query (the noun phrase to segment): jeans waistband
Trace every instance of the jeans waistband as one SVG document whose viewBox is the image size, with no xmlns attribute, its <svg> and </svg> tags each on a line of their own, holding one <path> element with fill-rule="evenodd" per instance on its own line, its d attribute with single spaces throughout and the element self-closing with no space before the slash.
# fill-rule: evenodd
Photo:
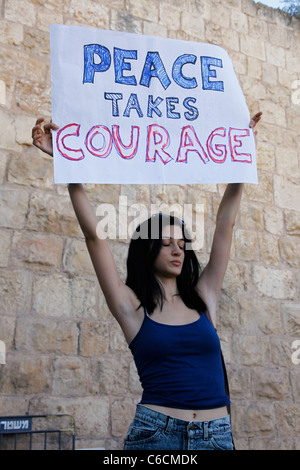
<svg viewBox="0 0 300 470">
<path fill-rule="evenodd" d="M 142 421 L 145 421 L 149 423 L 155 424 L 165 429 L 171 429 L 184 432 L 191 428 L 191 427 L 196 428 L 200 431 L 207 430 L 211 428 L 221 427 L 230 424 L 230 417 L 229 415 L 222 418 L 218 418 L 210 421 L 187 421 L 172 417 L 147 407 L 143 405 L 138 404 L 136 410 L 135 417 Z"/>
</svg>

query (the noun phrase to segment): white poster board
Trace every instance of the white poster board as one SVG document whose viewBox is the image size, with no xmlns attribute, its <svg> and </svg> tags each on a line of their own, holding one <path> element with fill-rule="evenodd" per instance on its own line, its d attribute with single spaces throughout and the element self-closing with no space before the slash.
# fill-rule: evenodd
<svg viewBox="0 0 300 470">
<path fill-rule="evenodd" d="M 61 128 L 53 135 L 54 149 L 54 169 L 55 183 L 131 183 L 141 184 L 170 183 L 175 184 L 198 183 L 219 183 L 242 182 L 257 183 L 257 175 L 254 137 L 249 127 L 250 117 L 246 102 L 235 74 L 231 60 L 225 50 L 215 45 L 80 27 L 57 25 L 51 25 L 51 38 L 52 120 Z"/>
</svg>

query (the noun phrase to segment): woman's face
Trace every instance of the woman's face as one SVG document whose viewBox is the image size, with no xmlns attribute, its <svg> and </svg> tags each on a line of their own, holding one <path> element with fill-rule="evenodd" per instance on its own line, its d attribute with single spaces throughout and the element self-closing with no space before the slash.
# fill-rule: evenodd
<svg viewBox="0 0 300 470">
<path fill-rule="evenodd" d="M 178 276 L 181 272 L 185 254 L 184 249 L 185 243 L 181 226 L 175 225 L 168 225 L 163 228 L 162 233 L 162 245 L 160 251 L 155 260 L 154 265 L 154 269 L 156 274 L 165 277 L 174 277 Z"/>
</svg>

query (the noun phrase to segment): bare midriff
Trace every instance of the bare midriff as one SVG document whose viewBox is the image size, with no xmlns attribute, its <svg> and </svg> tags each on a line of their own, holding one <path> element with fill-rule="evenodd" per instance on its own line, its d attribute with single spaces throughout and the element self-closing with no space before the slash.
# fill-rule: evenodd
<svg viewBox="0 0 300 470">
<path fill-rule="evenodd" d="M 208 421 L 216 419 L 222 418 L 228 415 L 228 411 L 227 406 L 213 409 L 201 410 L 194 410 L 178 409 L 161 406 L 157 405 L 149 404 L 141 404 L 144 406 L 169 416 L 183 420 L 191 422 L 192 421 Z"/>
</svg>

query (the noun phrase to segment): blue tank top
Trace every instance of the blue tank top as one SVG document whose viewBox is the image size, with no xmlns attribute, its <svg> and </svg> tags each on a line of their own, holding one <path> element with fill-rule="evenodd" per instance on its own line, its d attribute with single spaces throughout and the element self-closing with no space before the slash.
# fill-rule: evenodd
<svg viewBox="0 0 300 470">
<path fill-rule="evenodd" d="M 174 408 L 187 409 L 211 409 L 229 405 L 230 400 L 225 391 L 224 374 L 221 355 L 221 350 L 219 338 L 215 329 L 205 314 L 201 315 L 197 321 L 184 325 L 169 325 L 158 323 L 145 314 L 143 323 L 139 331 L 129 346 L 135 362 L 143 390 L 141 404 L 152 404 Z"/>
</svg>

